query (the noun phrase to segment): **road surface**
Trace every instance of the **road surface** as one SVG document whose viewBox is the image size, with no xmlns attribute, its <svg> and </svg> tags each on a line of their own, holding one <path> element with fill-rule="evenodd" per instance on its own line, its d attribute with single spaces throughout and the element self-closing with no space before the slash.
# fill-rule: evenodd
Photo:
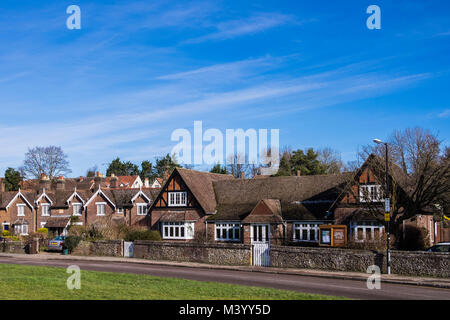
<svg viewBox="0 0 450 320">
<path fill-rule="evenodd" d="M 94 261 L 70 260 L 41 260 L 9 256 L 0 258 L 0 264 L 13 264 L 66 267 L 70 265 L 77 265 L 83 270 L 101 271 L 127 273 L 150 275 L 155 276 L 180 278 L 201 281 L 208 281 L 273 288 L 309 293 L 321 294 L 360 299 L 426 299 L 439 300 L 443 299 L 450 300 L 450 289 L 446 289 L 387 283 L 381 283 L 381 289 L 368 290 L 365 281 L 334 279 L 299 275 L 277 274 L 229 270 L 217 270 L 205 268 L 182 267 L 176 266 L 140 264 L 131 262 L 129 263 Z"/>
</svg>

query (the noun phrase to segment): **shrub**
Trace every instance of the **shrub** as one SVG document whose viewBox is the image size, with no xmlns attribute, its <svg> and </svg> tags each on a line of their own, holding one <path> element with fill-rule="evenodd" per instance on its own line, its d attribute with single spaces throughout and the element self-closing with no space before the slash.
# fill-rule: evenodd
<svg viewBox="0 0 450 320">
<path fill-rule="evenodd" d="M 124 238 L 125 241 L 144 240 L 162 241 L 161 240 L 161 236 L 159 232 L 160 231 L 152 230 L 131 230 L 129 231 L 128 231 Z"/>
<path fill-rule="evenodd" d="M 11 235 L 11 232 L 8 230 L 3 230 L 2 232 L 2 236 L 7 237 Z"/>
<path fill-rule="evenodd" d="M 70 253 L 71 252 L 76 248 L 81 240 L 81 237 L 77 236 L 69 236 L 65 238 L 64 243 L 64 249 L 68 249 Z"/>
<path fill-rule="evenodd" d="M 398 248 L 404 250 L 424 250 L 430 246 L 429 241 L 429 235 L 426 229 L 411 225 L 405 225 L 404 229 L 401 228 L 399 237 L 398 242 Z"/>
<path fill-rule="evenodd" d="M 48 229 L 46 228 L 40 228 L 36 231 L 39 233 L 43 233 L 42 234 L 48 235 Z"/>
<path fill-rule="evenodd" d="M 13 241 L 19 241 L 19 237 L 15 236 L 5 236 L 6 239 L 9 239 Z"/>
<path fill-rule="evenodd" d="M 69 227 L 68 232 L 68 236 L 77 236 L 82 238 L 83 240 L 87 238 L 87 228 L 84 226 L 77 225 L 73 225 Z"/>
</svg>

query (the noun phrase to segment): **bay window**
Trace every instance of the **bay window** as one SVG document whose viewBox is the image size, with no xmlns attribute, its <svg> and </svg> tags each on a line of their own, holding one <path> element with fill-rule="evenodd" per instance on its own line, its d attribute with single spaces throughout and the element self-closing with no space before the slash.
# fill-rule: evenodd
<svg viewBox="0 0 450 320">
<path fill-rule="evenodd" d="M 194 223 L 192 222 L 163 222 L 162 225 L 162 235 L 163 239 L 193 239 L 194 235 Z"/>
</svg>

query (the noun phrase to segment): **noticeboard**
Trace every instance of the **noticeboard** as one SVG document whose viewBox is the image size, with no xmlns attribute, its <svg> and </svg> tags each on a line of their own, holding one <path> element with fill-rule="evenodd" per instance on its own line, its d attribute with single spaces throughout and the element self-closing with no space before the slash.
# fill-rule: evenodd
<svg viewBox="0 0 450 320">
<path fill-rule="evenodd" d="M 347 225 L 319 225 L 319 244 L 320 246 L 339 247 L 344 247 L 347 243 Z"/>
</svg>

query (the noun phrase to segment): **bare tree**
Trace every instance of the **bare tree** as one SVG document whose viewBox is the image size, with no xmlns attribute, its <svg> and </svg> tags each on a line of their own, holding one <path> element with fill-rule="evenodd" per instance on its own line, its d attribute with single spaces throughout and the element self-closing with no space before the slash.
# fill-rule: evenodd
<svg viewBox="0 0 450 320">
<path fill-rule="evenodd" d="M 343 162 L 342 162 L 340 153 L 339 152 L 328 147 L 327 147 L 317 150 L 318 156 L 318 160 L 324 165 L 326 174 L 339 174 L 343 170 L 344 166 Z"/>
<path fill-rule="evenodd" d="M 238 153 L 234 153 L 236 154 L 229 155 L 227 159 L 227 166 L 228 172 L 234 176 L 234 177 L 239 178 L 241 174 L 243 171 L 245 175 L 249 173 L 247 172 L 250 168 L 249 164 L 246 162 L 245 155 L 240 154 Z"/>
<path fill-rule="evenodd" d="M 446 201 L 449 199 L 450 185 L 450 161 L 439 138 L 427 130 L 420 128 L 410 128 L 402 131 L 395 131 L 388 140 L 391 184 L 392 212 L 392 220 L 398 223 L 416 214 L 426 212 L 436 212 L 446 205 Z M 371 165 L 378 176 L 382 178 L 385 171 L 385 154 L 384 145 L 370 145 L 363 148 L 361 156 L 366 159 L 372 154 L 376 155 Z"/>
<path fill-rule="evenodd" d="M 41 174 L 45 174 L 51 178 L 61 175 L 65 175 L 71 172 L 69 168 L 69 163 L 67 160 L 67 155 L 63 151 L 61 147 L 55 146 L 48 146 L 46 147 L 36 147 L 29 149 L 25 156 L 24 165 L 19 169 L 27 177 L 40 178 Z"/>
</svg>

